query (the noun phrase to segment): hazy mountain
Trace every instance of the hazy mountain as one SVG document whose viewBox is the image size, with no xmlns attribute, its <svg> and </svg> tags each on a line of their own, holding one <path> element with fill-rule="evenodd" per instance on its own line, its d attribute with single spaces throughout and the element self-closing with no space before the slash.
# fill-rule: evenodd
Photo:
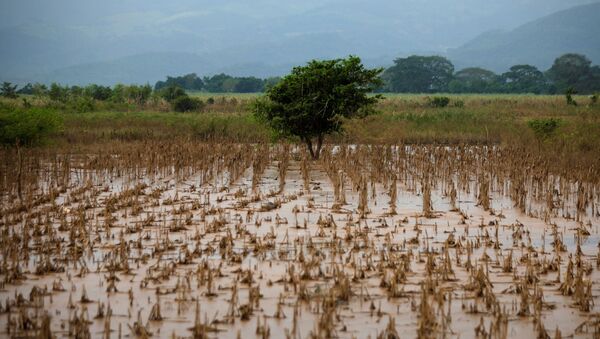
<svg viewBox="0 0 600 339">
<path fill-rule="evenodd" d="M 442 53 L 448 48 L 463 45 L 482 32 L 492 29 L 511 29 L 523 23 L 574 5 L 588 3 L 592 0 L 508 0 L 495 2 L 486 0 L 387 0 L 362 1 L 354 0 L 309 0 L 300 2 L 289 0 L 225 0 L 221 1 L 195 0 L 152 1 L 142 0 L 109 0 L 101 2 L 74 0 L 21 0 L 0 2 L 0 79 L 16 81 L 59 81 L 69 83 L 153 82 L 166 76 L 183 73 L 213 74 L 224 71 L 237 75 L 267 76 L 286 73 L 291 66 L 313 58 L 343 57 L 352 54 L 359 55 L 371 65 L 391 64 L 394 58 L 415 53 Z"/>
<path fill-rule="evenodd" d="M 487 68 L 499 72 L 505 71 L 514 64 L 532 64 L 543 70 L 549 69 L 555 58 L 569 52 L 585 54 L 596 64 L 600 64 L 600 2 L 576 7 L 555 13 L 521 26 L 511 31 L 492 31 L 483 34 L 459 48 L 451 50 L 447 53 L 457 68 L 476 66 Z"/>
</svg>

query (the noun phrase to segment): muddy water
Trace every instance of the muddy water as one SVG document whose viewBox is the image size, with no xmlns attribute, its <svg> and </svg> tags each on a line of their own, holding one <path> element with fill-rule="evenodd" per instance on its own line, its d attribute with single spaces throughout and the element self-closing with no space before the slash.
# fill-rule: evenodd
<svg viewBox="0 0 600 339">
<path fill-rule="evenodd" d="M 230 184 L 226 172 L 208 184 L 195 175 L 180 181 L 168 177 L 151 180 L 118 181 L 91 188 L 83 194 L 91 204 L 85 211 L 86 240 L 94 244 L 92 249 L 86 249 L 78 262 L 61 263 L 68 253 L 69 231 L 57 231 L 63 248 L 49 251 L 49 258 L 64 268 L 64 272 L 35 275 L 36 267 L 44 258 L 32 249 L 49 241 L 44 235 L 31 242 L 32 252 L 27 265 L 20 266 L 25 278 L 4 284 L 0 297 L 3 305 L 13 303 L 20 293 L 26 300 L 0 316 L 0 336 L 34 334 L 36 330 L 19 328 L 20 312 L 34 319 L 46 310 L 51 317 L 51 331 L 58 337 L 67 337 L 74 326 L 70 320 L 81 315 L 87 322 L 92 337 L 135 337 L 133 327 L 138 318 L 153 337 L 190 337 L 198 314 L 202 324 L 210 329 L 207 336 L 217 338 L 266 337 L 266 328 L 271 338 L 295 337 L 302 338 L 319 333 L 325 297 L 335 283 L 334 271 L 341 269 L 351 280 L 351 294 L 348 300 L 337 300 L 332 324 L 335 337 L 375 338 L 384 331 L 392 317 L 400 337 L 417 337 L 421 286 L 425 278 L 427 253 L 434 253 L 438 265 L 448 237 L 452 234 L 464 244 L 497 238 L 498 246 L 477 245 L 470 256 L 472 267 L 486 269 L 496 297 L 508 316 L 508 338 L 537 337 L 539 330 L 531 316 L 518 316 L 522 296 L 515 291 L 520 278 L 526 273 L 526 257 L 551 261 L 555 256 L 551 223 L 562 234 L 566 252 L 561 253 L 560 280 L 564 280 L 569 255 L 575 257 L 578 222 L 557 217 L 546 221 L 524 215 L 513 207 L 514 203 L 498 191 L 492 193 L 492 213 L 477 206 L 474 191 L 459 193 L 457 211 L 451 211 L 449 200 L 438 188 L 431 192 L 435 218 L 422 217 L 422 193 L 398 184 L 397 215 L 389 215 L 389 194 L 381 184 L 375 185 L 375 198 L 369 193 L 369 213 L 366 219 L 358 219 L 359 194 L 345 185 L 346 205 L 332 211 L 334 196 L 332 184 L 318 163 L 311 164 L 310 191 L 304 191 L 299 162 L 291 160 L 283 193 L 277 193 L 279 186 L 277 163 L 273 161 L 263 174 L 257 191 L 252 193 L 252 169 L 247 170 L 239 180 Z M 583 278 L 592 282 L 593 306 L 589 312 L 580 311 L 572 297 L 559 293 L 558 272 L 536 272 L 537 286 L 543 292 L 542 323 L 551 337 L 559 328 L 563 336 L 592 337 L 596 327 L 580 325 L 597 321 L 600 310 L 600 275 L 596 266 L 600 237 L 598 232 L 599 220 L 590 217 L 589 235 L 581 238 L 582 261 L 594 268 Z M 432 336 L 472 338 L 480 324 L 489 331 L 494 315 L 466 286 L 472 273 L 466 269 L 467 253 L 451 247 L 449 253 L 454 268 L 448 279 L 439 279 L 437 288 L 447 299 L 440 308 L 430 299 L 439 325 Z M 399 293 L 393 296 L 381 286 L 382 274 L 376 267 L 387 260 L 382 255 L 410 255 L 410 270 L 405 271 L 406 279 L 398 284 Z M 118 207 L 109 214 L 115 219 L 107 228 L 106 204 L 110 196 L 143 181 L 149 184 L 138 198 L 138 214 L 130 207 Z M 69 223 L 80 217 L 78 206 L 86 201 L 67 198 L 76 185 L 55 200 Z M 300 300 L 298 283 L 292 280 L 303 272 L 300 251 L 306 262 L 313 259 L 316 263 L 301 280 L 309 300 Z M 250 289 L 258 287 L 261 294 L 248 320 L 242 319 L 242 306 L 249 303 Z M 109 262 L 123 260 L 115 254 L 127 246 L 129 272 L 110 269 Z M 501 263 L 513 251 L 514 272 L 504 274 Z M 35 286 L 48 291 L 35 302 L 30 301 L 30 293 Z M 148 320 L 152 307 L 158 303 L 163 320 Z M 117 278 L 115 291 L 107 291 L 111 274 Z M 11 225 L 11 232 L 20 233 L 24 224 Z M 324 227 L 317 222 L 331 217 L 334 222 Z M 104 317 L 96 317 L 100 303 L 104 305 Z M 52 227 L 59 229 L 60 218 L 52 218 Z M 209 231 L 215 220 L 223 221 L 221 225 Z M 447 325 L 441 325 L 443 315 L 450 315 Z M 212 275 L 212 288 L 208 287 L 206 275 Z M 162 188 L 158 196 L 151 197 L 152 190 Z M 53 285 L 64 287 L 64 291 L 53 290 Z M 108 305 L 112 311 L 110 318 L 106 315 Z M 348 234 L 354 234 L 352 241 L 345 239 Z M 10 265 L 12 258 L 1 258 Z M 229 249 L 227 254 L 220 253 L 222 248 Z M 515 241 L 515 232 L 523 236 Z"/>
</svg>

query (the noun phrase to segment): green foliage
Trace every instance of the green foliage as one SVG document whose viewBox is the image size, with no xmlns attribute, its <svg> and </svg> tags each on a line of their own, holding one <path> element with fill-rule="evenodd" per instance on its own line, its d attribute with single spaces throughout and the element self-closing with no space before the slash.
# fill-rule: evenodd
<svg viewBox="0 0 600 339">
<path fill-rule="evenodd" d="M 0 143 L 4 145 L 15 145 L 17 144 L 29 146 L 40 143 L 46 137 L 52 133 L 57 132 L 62 127 L 62 120 L 58 114 L 52 110 L 40 108 L 23 109 L 5 105 L 0 106 Z"/>
<path fill-rule="evenodd" d="M 462 100 L 455 100 L 453 104 L 453 107 L 459 108 L 463 108 L 465 106 L 465 102 Z"/>
<path fill-rule="evenodd" d="M 441 93 L 445 92 L 456 93 L 531 93 L 535 94 L 554 93 L 564 93 L 569 87 L 573 87 L 580 93 L 593 93 L 600 90 L 600 66 L 592 66 L 590 61 L 587 57 L 577 54 L 566 54 L 556 59 L 551 69 L 544 73 L 530 65 L 515 65 L 508 71 L 499 76 L 489 70 L 473 67 L 463 69 L 453 74 L 453 66 L 451 62 L 442 57 L 411 56 L 407 58 L 400 58 L 395 60 L 395 65 L 387 69 L 382 76 L 385 86 L 382 90 L 399 93 Z"/>
<path fill-rule="evenodd" d="M 69 96 L 74 97 L 79 97 L 83 96 L 84 89 L 82 87 L 78 86 L 71 86 L 70 89 L 68 89 Z"/>
<path fill-rule="evenodd" d="M 448 106 L 450 102 L 450 98 L 446 97 L 433 97 L 433 99 L 429 99 L 429 105 L 432 107 L 436 107 L 441 108 L 446 107 Z"/>
<path fill-rule="evenodd" d="M 280 135 L 296 136 L 305 142 L 314 158 L 318 158 L 323 135 L 341 131 L 343 119 L 366 115 L 372 112 L 372 106 L 380 99 L 379 95 L 374 97 L 366 95 L 381 84 L 378 77 L 382 69 L 366 70 L 358 57 L 351 56 L 346 59 L 342 59 L 318 61 L 314 60 L 303 66 L 293 68 L 291 74 L 283 78 L 280 82 L 267 92 L 266 98 L 257 100 L 253 107 L 255 114 L 260 120 L 264 121 Z M 312 149 L 312 138 L 317 138 L 317 147 L 316 151 Z"/>
<path fill-rule="evenodd" d="M 509 72 L 504 73 L 501 77 L 501 80 L 507 93 L 529 93 L 540 94 L 548 91 L 548 83 L 543 73 L 534 66 L 528 65 L 516 65 L 510 68 Z"/>
<path fill-rule="evenodd" d="M 233 90 L 237 93 L 255 93 L 263 91 L 265 85 L 263 80 L 255 77 L 242 77 L 236 79 L 237 81 Z"/>
<path fill-rule="evenodd" d="M 23 97 L 22 100 L 23 107 L 27 109 L 32 107 L 33 105 L 27 100 L 28 99 Z"/>
<path fill-rule="evenodd" d="M 168 102 L 172 103 L 173 102 L 178 98 L 187 96 L 187 95 L 184 89 L 180 87 L 175 85 L 172 85 L 165 88 L 161 89 L 158 93 L 159 96 L 164 99 Z"/>
<path fill-rule="evenodd" d="M 438 56 L 418 56 L 414 55 L 407 58 L 399 58 L 394 61 L 395 65 L 387 69 L 383 75 L 383 79 L 387 82 L 387 89 L 393 92 L 412 93 L 430 93 L 443 92 L 448 90 L 448 85 L 453 78 L 454 66 L 448 59 Z"/>
<path fill-rule="evenodd" d="M 449 93 L 491 93 L 498 92 L 500 89 L 499 77 L 494 72 L 480 68 L 474 67 L 472 68 L 466 68 L 455 73 L 454 78 L 449 84 Z"/>
<path fill-rule="evenodd" d="M 204 84 L 205 84 L 204 88 L 209 92 L 217 93 L 221 93 L 232 92 L 235 85 L 234 78 L 228 75 L 222 73 L 213 76 L 204 78 Z"/>
<path fill-rule="evenodd" d="M 189 91 L 199 91 L 203 89 L 204 83 L 202 79 L 198 77 L 195 73 L 191 73 L 183 76 L 177 77 L 173 77 L 167 76 L 167 81 L 158 81 L 155 85 L 154 90 L 160 90 L 167 87 L 173 86 L 177 86 Z"/>
<path fill-rule="evenodd" d="M 573 87 L 569 87 L 566 91 L 565 94 L 567 105 L 577 106 L 577 102 L 573 99 L 573 95 L 577 94 L 577 92 Z"/>
<path fill-rule="evenodd" d="M 262 92 L 266 89 L 273 87 L 281 78 L 277 77 L 262 79 L 255 77 L 234 77 L 223 73 L 201 79 L 194 73 L 179 77 L 172 77 L 168 76 L 166 81 L 160 81 L 156 83 L 155 90 L 159 91 L 171 86 L 177 86 L 188 91 L 205 91 L 211 93 L 257 93 Z"/>
<path fill-rule="evenodd" d="M 49 90 L 48 91 L 48 95 L 51 100 L 63 103 L 66 103 L 68 99 L 69 95 L 69 88 L 65 86 L 65 87 L 62 86 L 56 83 L 52 83 Z"/>
<path fill-rule="evenodd" d="M 142 105 L 146 103 L 150 97 L 152 93 L 152 87 L 148 84 L 140 86 L 136 85 L 125 86 L 125 96 L 128 102 L 137 104 Z"/>
<path fill-rule="evenodd" d="M 533 119 L 528 121 L 528 126 L 534 133 L 536 137 L 539 140 L 545 141 L 552 137 L 558 128 L 560 124 L 560 120 L 553 118 L 540 118 L 538 119 Z"/>
<path fill-rule="evenodd" d="M 282 78 L 280 77 L 271 77 L 264 80 L 264 90 L 267 91 L 274 87 L 276 85 L 280 82 Z"/>
<path fill-rule="evenodd" d="M 71 106 L 75 111 L 80 113 L 92 111 L 95 109 L 95 104 L 93 99 L 89 97 L 85 96 L 80 96 L 74 98 L 70 100 L 70 104 Z"/>
<path fill-rule="evenodd" d="M 48 95 L 48 89 L 46 85 L 38 83 L 37 83 L 33 85 L 33 92 L 32 94 L 38 97 L 42 97 Z"/>
<path fill-rule="evenodd" d="M 190 97 L 186 95 L 187 96 L 180 96 L 173 100 L 172 105 L 174 111 L 179 112 L 187 112 L 196 111 L 202 108 L 204 104 L 200 99 Z"/>
<path fill-rule="evenodd" d="M 131 103 L 135 104 L 142 105 L 146 103 L 150 97 L 152 93 L 152 87 L 148 84 L 140 86 L 138 85 L 128 85 L 118 84 L 114 86 L 110 100 L 117 103 Z"/>
<path fill-rule="evenodd" d="M 28 95 L 33 95 L 34 93 L 34 88 L 32 84 L 30 82 L 16 92 L 19 94 Z"/>
<path fill-rule="evenodd" d="M 95 109 L 95 101 L 109 102 L 120 104 L 131 104 L 142 105 L 146 104 L 151 97 L 153 92 L 151 85 L 128 85 L 118 84 L 111 88 L 107 86 L 92 84 L 85 87 L 74 86 L 70 87 L 54 83 L 48 88 L 42 84 L 31 85 L 30 92 L 37 97 L 43 97 L 47 96 L 52 102 L 62 104 L 64 108 L 72 108 L 76 111 L 83 112 Z"/>
<path fill-rule="evenodd" d="M 3 82 L 3 83 L 0 89 L 0 96 L 13 99 L 18 97 L 17 90 L 16 92 L 17 86 L 13 85 L 9 82 Z"/>
<path fill-rule="evenodd" d="M 587 57 L 583 55 L 570 53 L 559 57 L 555 60 L 553 65 L 548 71 L 549 78 L 553 80 L 558 92 L 566 92 L 570 87 L 577 91 L 587 93 L 599 88 L 600 88 L 600 78 L 595 79 L 595 71 L 592 69 L 591 62 Z"/>
<path fill-rule="evenodd" d="M 104 86 L 93 84 L 86 87 L 83 92 L 84 94 L 85 95 L 95 100 L 101 101 L 105 101 L 110 99 L 111 98 L 113 93 L 111 88 L 107 86 Z"/>
</svg>

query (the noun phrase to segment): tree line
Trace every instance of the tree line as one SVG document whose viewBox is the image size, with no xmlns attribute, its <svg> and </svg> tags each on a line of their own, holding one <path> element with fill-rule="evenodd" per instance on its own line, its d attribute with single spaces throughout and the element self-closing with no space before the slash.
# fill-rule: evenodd
<svg viewBox="0 0 600 339">
<path fill-rule="evenodd" d="M 167 76 L 166 81 L 159 81 L 154 85 L 155 90 L 160 90 L 172 86 L 177 86 L 189 91 L 203 91 L 211 93 L 254 93 L 263 92 L 273 86 L 282 79 L 278 77 L 262 79 L 255 77 L 236 77 L 221 73 L 210 77 L 199 78 L 194 72 L 183 76 L 175 77 Z"/>
<path fill-rule="evenodd" d="M 409 93 L 521 93 L 544 94 L 587 94 L 600 92 L 600 66 L 594 65 L 585 55 L 569 53 L 557 58 L 550 69 L 543 71 L 534 66 L 525 64 L 512 66 L 507 72 L 498 75 L 492 71 L 477 67 L 471 67 L 456 71 L 451 61 L 441 56 L 421 56 L 415 55 L 394 60 L 394 65 L 384 70 L 380 77 L 382 83 L 374 92 Z M 159 81 L 154 85 L 128 85 L 118 84 L 112 87 L 93 84 L 86 86 L 64 86 L 54 83 L 49 86 L 42 84 L 28 84 L 20 89 L 15 85 L 5 82 L 0 88 L 0 96 L 16 98 L 20 94 L 44 96 L 61 103 L 77 101 L 77 105 L 85 107 L 92 104 L 89 100 L 106 101 L 122 103 L 144 104 L 150 100 L 164 99 L 173 105 L 176 110 L 194 110 L 203 104 L 197 99 L 187 96 L 186 91 L 199 91 L 211 93 L 258 93 L 267 91 L 281 81 L 280 76 L 263 79 L 255 77 L 235 77 L 223 73 L 211 76 L 200 77 L 194 73 L 182 76 L 167 76 L 166 81 Z"/>
<path fill-rule="evenodd" d="M 0 96 L 15 99 L 22 95 L 30 95 L 42 99 L 47 99 L 54 103 L 82 112 L 93 111 L 98 102 L 120 105 L 134 105 L 138 107 L 148 105 L 157 106 L 161 103 L 167 103 L 174 111 L 181 112 L 198 111 L 208 104 L 214 103 L 214 99 L 210 98 L 206 103 L 200 99 L 189 96 L 184 88 L 174 85 L 155 90 L 150 84 L 140 85 L 130 85 L 118 84 L 112 87 L 93 84 L 85 86 L 69 86 L 53 83 L 49 86 L 40 83 L 28 84 L 17 91 L 17 86 L 5 81 L 0 87 Z M 26 106 L 31 105 L 25 96 L 23 101 Z"/>
<path fill-rule="evenodd" d="M 409 93 L 521 93 L 544 94 L 563 94 L 567 92 L 586 94 L 600 91 L 600 66 L 594 64 L 584 55 L 569 53 L 557 58 L 551 68 L 543 72 L 534 66 L 525 64 L 515 65 L 502 74 L 497 74 L 492 71 L 477 67 L 471 67 L 456 71 L 451 61 L 442 56 L 420 56 L 416 55 L 396 59 L 393 66 L 386 69 L 381 75 L 382 85 L 377 88 L 376 92 Z M 226 93 L 230 92 L 241 93 L 266 92 L 282 79 L 277 77 L 265 79 L 253 77 L 235 77 L 224 74 L 201 78 L 194 73 L 178 77 L 167 77 L 167 81 L 158 81 L 154 88 L 158 90 L 171 86 L 177 86 L 189 91 L 202 91 L 216 93 Z"/>
<path fill-rule="evenodd" d="M 486 69 L 475 67 L 466 68 L 456 72 L 453 63 L 446 58 L 439 56 L 412 56 L 396 59 L 393 66 L 385 70 L 381 76 L 384 84 L 378 91 L 383 92 L 408 93 L 514 93 L 557 94 L 572 93 L 588 94 L 600 91 L 600 66 L 592 64 L 590 60 L 584 55 L 570 53 L 559 57 L 555 60 L 551 68 L 543 72 L 534 66 L 525 64 L 512 66 L 508 71 L 502 74 L 498 74 Z"/>
</svg>

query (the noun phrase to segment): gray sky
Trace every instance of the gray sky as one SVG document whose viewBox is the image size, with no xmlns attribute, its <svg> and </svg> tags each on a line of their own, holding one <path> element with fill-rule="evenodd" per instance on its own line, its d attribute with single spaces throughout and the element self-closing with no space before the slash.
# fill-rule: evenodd
<svg viewBox="0 0 600 339">
<path fill-rule="evenodd" d="M 334 4 L 344 8 L 344 3 L 349 2 L 362 3 L 370 7 L 389 7 L 417 14 L 425 12 L 443 11 L 453 15 L 453 8 L 458 8 L 466 16 L 475 16 L 485 13 L 513 13 L 512 17 L 507 17 L 505 21 L 509 25 L 514 24 L 515 18 L 531 18 L 540 17 L 555 11 L 581 4 L 595 2 L 590 0 L 470 0 L 393 0 L 355 1 L 315 0 L 204 0 L 105 0 L 101 1 L 87 0 L 2 0 L 0 4 L 0 22 L 3 27 L 42 21 L 55 24 L 74 25 L 91 25 L 104 23 L 116 20 L 130 20 L 127 25 L 134 26 L 140 23 L 142 17 L 148 20 L 161 20 L 170 19 L 174 22 L 188 18 L 200 18 L 199 13 L 213 14 L 227 13 L 258 18 L 265 18 L 300 14 L 308 10 Z"/>
</svg>

